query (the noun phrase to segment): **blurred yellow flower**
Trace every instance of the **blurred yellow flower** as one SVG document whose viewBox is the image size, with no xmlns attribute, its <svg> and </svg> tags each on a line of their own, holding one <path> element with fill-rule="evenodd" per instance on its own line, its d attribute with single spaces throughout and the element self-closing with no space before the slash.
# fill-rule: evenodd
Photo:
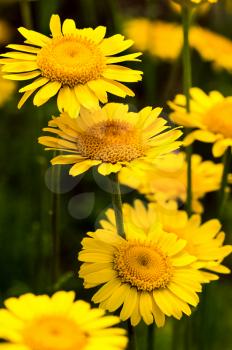
<svg viewBox="0 0 232 350">
<path fill-rule="evenodd" d="M 216 280 L 220 277 L 216 273 L 221 273 L 226 274 L 231 273 L 229 269 L 221 264 L 222 260 L 232 252 L 232 245 L 223 245 L 225 234 L 224 232 L 220 232 L 221 226 L 220 222 L 216 219 L 212 219 L 202 224 L 200 215 L 195 214 L 188 218 L 187 212 L 177 209 L 176 201 L 169 204 L 169 208 L 158 205 L 160 204 L 149 203 L 147 209 L 141 200 L 136 200 L 133 206 L 126 204 L 123 205 L 124 222 L 126 228 L 131 222 L 138 228 L 144 230 L 144 232 L 149 232 L 151 228 L 160 225 L 165 232 L 174 233 L 181 239 L 185 240 L 187 242 L 185 249 L 188 253 L 194 256 L 197 260 L 191 264 L 203 274 L 204 282 L 208 282 L 212 280 Z M 102 227 L 107 230 L 115 230 L 115 218 L 113 210 L 109 209 L 106 213 L 107 220 L 103 220 L 100 222 Z"/>
<path fill-rule="evenodd" d="M 85 262 L 81 265 L 79 274 L 84 280 L 84 288 L 91 288 L 104 284 L 94 295 L 92 299 L 95 303 L 100 303 L 100 308 L 113 312 L 121 307 L 120 316 L 122 320 L 130 319 L 132 325 L 137 325 L 142 318 L 147 325 L 155 322 L 158 327 L 162 327 L 165 323 L 165 315 L 180 319 L 183 313 L 187 315 L 191 315 L 191 310 L 188 304 L 195 306 L 200 302 L 197 293 L 201 291 L 201 284 L 203 280 L 202 274 L 190 265 L 197 259 L 185 251 L 186 241 L 178 238 L 175 234 L 164 232 L 159 224 L 152 225 L 148 230 L 133 223 L 128 219 L 125 227 L 126 239 L 118 235 L 116 227 L 108 223 L 110 227 L 87 233 L 89 237 L 82 240 L 83 248 L 80 252 L 78 257 L 80 261 Z M 138 220 L 144 218 L 140 216 Z"/>
<path fill-rule="evenodd" d="M 173 23 L 162 21 L 150 21 L 144 18 L 139 18 L 135 19 L 129 20 L 124 24 L 124 30 L 125 34 L 134 40 L 135 47 L 139 50 L 143 51 L 147 51 L 154 56 L 163 60 L 175 60 L 180 54 L 183 42 L 182 35 L 182 29 L 180 25 Z"/>
<path fill-rule="evenodd" d="M 222 156 L 228 147 L 232 146 L 232 121 L 231 117 L 232 113 L 232 97 L 224 97 L 219 91 L 211 91 L 208 95 L 198 88 L 193 88 L 189 91 L 191 96 L 190 107 L 191 112 L 190 115 L 186 113 L 186 99 L 184 95 L 176 95 L 176 96 L 173 102 L 168 102 L 173 111 L 170 116 L 172 120 L 178 124 L 185 126 L 185 127 L 197 129 L 192 131 L 185 137 L 184 144 L 186 146 L 191 144 L 196 140 L 203 142 L 213 143 L 212 151 L 214 156 L 218 157 Z"/>
<path fill-rule="evenodd" d="M 198 52 L 204 60 L 212 62 L 215 68 L 225 69 L 232 73 L 232 59 L 231 61 L 232 53 L 232 41 L 228 38 L 216 33 L 201 27 L 197 26 L 192 27 L 190 35 L 190 44 L 194 49 L 198 51 Z M 220 52 L 220 55 L 217 53 Z"/>
<path fill-rule="evenodd" d="M 173 153 L 161 158 L 153 168 L 147 171 L 133 172 L 129 169 L 123 169 L 119 178 L 121 183 L 137 190 L 144 195 L 151 201 L 157 202 L 164 206 L 170 200 L 180 200 L 184 203 L 186 202 L 187 192 L 187 164 L 184 153 L 180 152 L 181 153 Z M 223 164 L 216 164 L 210 160 L 202 161 L 201 155 L 193 154 L 192 157 L 192 203 L 193 211 L 199 213 L 203 212 L 204 209 L 200 201 L 207 192 L 217 191 L 220 187 L 220 183 L 223 170 Z"/>
<path fill-rule="evenodd" d="M 128 106 L 120 103 L 108 103 L 100 110 L 93 112 L 82 110 L 79 117 L 75 120 L 72 119 L 65 113 L 49 122 L 49 127 L 43 130 L 56 134 L 58 137 L 46 136 L 39 137 L 39 143 L 49 147 L 48 150 L 61 150 L 68 154 L 58 156 L 52 159 L 52 164 L 74 164 L 70 170 L 70 175 L 76 176 L 86 171 L 90 168 L 97 165 L 99 174 L 106 175 L 111 173 L 120 171 L 122 167 L 129 167 L 133 169 L 149 167 L 159 157 L 176 149 L 180 146 L 180 142 L 176 141 L 182 133 L 180 130 L 174 129 L 167 130 L 169 128 L 165 119 L 158 117 L 161 111 L 161 108 L 146 107 L 137 113 L 132 112 L 128 112 Z"/>
<path fill-rule="evenodd" d="M 133 40 L 124 40 L 123 36 L 118 34 L 105 39 L 106 28 L 102 26 L 95 28 L 77 29 L 75 23 L 72 19 L 66 19 L 61 27 L 60 19 L 58 15 L 52 15 L 50 22 L 50 29 L 52 34 L 52 38 L 31 30 L 21 27 L 19 28 L 19 32 L 24 36 L 26 45 L 20 45 L 12 44 L 7 47 L 16 50 L 0 55 L 6 58 L 0 59 L 0 64 L 4 64 L 2 70 L 6 73 L 4 77 L 7 79 L 18 80 L 26 80 L 38 77 L 35 81 L 19 90 L 24 93 L 18 105 L 20 109 L 26 100 L 38 89 L 33 100 L 34 105 L 40 106 L 48 101 L 54 95 L 58 94 L 57 101 L 58 107 L 60 111 L 66 110 L 71 117 L 75 117 L 79 114 L 80 106 L 95 110 L 99 108 L 99 100 L 103 103 L 107 103 L 107 91 L 121 97 L 130 96 L 134 96 L 134 93 L 124 85 L 118 82 L 136 82 L 141 80 L 142 71 L 134 70 L 117 64 L 126 61 L 138 61 L 138 57 L 142 53 L 136 53 L 119 56 L 113 56 L 120 53 L 133 45 Z"/>
<path fill-rule="evenodd" d="M 80 300 L 74 302 L 75 293 L 61 291 L 56 293 L 51 297 L 44 295 L 37 296 L 32 294 L 27 294 L 23 295 L 18 298 L 10 298 L 5 301 L 6 309 L 0 309 L 0 338 L 6 341 L 0 345 L 1 350 L 11 349 L 20 350 L 96 350 L 101 348 L 111 350 L 120 350 L 125 349 L 127 342 L 124 329 L 111 327 L 119 322 L 119 318 L 115 316 L 104 316 L 104 311 L 99 309 L 91 309 L 89 304 L 84 301 Z"/>
<path fill-rule="evenodd" d="M 2 107 L 10 98 L 15 91 L 16 89 L 16 83 L 12 81 L 8 81 L 3 78 L 2 75 L 1 68 L 0 70 L 0 107 Z"/>
<path fill-rule="evenodd" d="M 172 22 L 158 21 L 151 21 L 144 18 L 135 18 L 137 19 L 128 20 L 124 25 L 124 30 L 125 34 L 133 39 L 137 49 L 143 51 L 148 51 L 153 56 L 165 61 L 172 61 L 177 59 L 180 55 L 183 43 L 183 39 L 182 28 L 180 24 Z M 232 62 L 231 58 L 232 54 L 232 41 L 224 36 L 199 26 L 192 26 L 190 29 L 190 36 L 189 38 L 191 47 L 197 51 L 204 60 L 211 62 L 216 69 L 225 69 L 232 73 Z M 220 50 L 220 55 L 217 54 Z"/>
<path fill-rule="evenodd" d="M 13 31 L 11 25 L 6 21 L 2 19 L 0 19 L 0 44 L 2 45 L 8 43 L 9 41 L 12 37 Z"/>
</svg>

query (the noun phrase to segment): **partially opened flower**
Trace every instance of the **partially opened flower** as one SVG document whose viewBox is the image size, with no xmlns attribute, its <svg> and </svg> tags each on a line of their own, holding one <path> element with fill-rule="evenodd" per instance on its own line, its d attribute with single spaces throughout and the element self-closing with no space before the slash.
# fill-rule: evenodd
<svg viewBox="0 0 232 350">
<path fill-rule="evenodd" d="M 133 45 L 133 40 L 124 40 L 124 36 L 118 34 L 105 39 L 106 27 L 100 26 L 95 29 L 90 28 L 78 29 L 72 19 L 66 19 L 61 27 L 60 19 L 58 15 L 52 15 L 50 22 L 51 38 L 35 31 L 20 27 L 19 32 L 26 38 L 25 45 L 12 44 L 7 46 L 14 50 L 1 55 L 6 58 L 0 59 L 0 64 L 3 64 L 3 70 L 5 73 L 5 78 L 15 80 L 25 80 L 37 78 L 32 83 L 21 88 L 19 91 L 24 93 L 19 103 L 19 109 L 29 97 L 35 92 L 33 102 L 35 106 L 40 106 L 46 102 L 56 94 L 59 111 L 67 110 L 71 117 L 77 117 L 81 105 L 88 109 L 97 109 L 101 100 L 102 104 L 107 102 L 107 91 L 123 98 L 127 95 L 134 96 L 134 92 L 119 82 L 136 82 L 141 80 L 141 71 L 131 69 L 123 66 L 117 63 L 128 61 L 138 61 L 137 57 L 142 54 L 136 53 L 119 56 L 115 56 Z"/>
<path fill-rule="evenodd" d="M 43 130 L 56 134 L 58 137 L 46 136 L 39 137 L 39 143 L 43 144 L 51 150 L 60 150 L 66 153 L 52 159 L 52 164 L 74 164 L 70 170 L 70 175 L 76 176 L 86 171 L 93 166 L 98 166 L 98 172 L 104 175 L 120 171 L 122 167 L 129 167 L 133 169 L 148 168 L 154 162 L 162 156 L 176 149 L 180 146 L 180 142 L 176 141 L 182 133 L 180 130 L 172 129 L 165 131 L 169 128 L 165 119 L 158 117 L 162 108 L 155 108 L 147 107 L 143 109 L 138 113 L 128 112 L 128 106 L 123 104 L 109 103 L 97 112 L 82 111 L 79 117 L 75 120 L 72 119 L 65 113 L 49 122 L 49 127 Z"/>
<path fill-rule="evenodd" d="M 146 171 L 140 172 L 131 171 L 130 169 L 123 169 L 120 174 L 120 182 L 123 184 L 135 189 L 146 196 L 150 202 L 157 202 L 163 205 L 170 200 L 179 200 L 183 203 L 186 203 L 187 193 L 187 164 L 184 151 L 179 153 L 171 153 L 160 159 L 158 163 L 150 169 Z M 220 186 L 223 169 L 223 164 L 217 164 L 209 160 L 203 161 L 200 155 L 192 154 L 192 203 L 193 211 L 199 213 L 203 212 L 204 209 L 200 201 L 206 193 L 219 190 Z M 227 179 L 231 182 L 231 176 Z"/>
<path fill-rule="evenodd" d="M 89 304 L 81 300 L 74 301 L 75 293 L 61 291 L 56 293 L 51 297 L 44 295 L 25 294 L 17 298 L 10 298 L 5 301 L 6 309 L 0 309 L 0 338 L 6 342 L 1 342 L 0 347 L 3 350 L 97 350 L 101 349 L 115 350 L 120 350 L 125 349 L 127 342 L 124 329 L 111 327 L 120 322 L 119 317 L 113 316 L 105 316 L 103 310 L 97 309 L 91 309 Z"/>
<path fill-rule="evenodd" d="M 197 293 L 201 291 L 202 274 L 190 265 L 197 259 L 185 251 L 186 241 L 179 238 L 174 234 L 163 231 L 158 221 L 147 230 L 134 224 L 127 219 L 125 229 L 126 239 L 118 235 L 115 225 L 109 228 L 99 229 L 95 232 L 88 232 L 89 237 L 82 240 L 83 248 L 79 254 L 79 260 L 84 262 L 81 266 L 79 274 L 84 280 L 85 289 L 102 285 L 92 298 L 95 303 L 100 303 L 100 307 L 112 312 L 120 308 L 120 319 L 125 320 L 130 319 L 132 325 L 137 325 L 142 318 L 146 324 L 156 323 L 159 328 L 165 324 L 165 315 L 180 319 L 183 313 L 187 315 L 192 314 L 189 305 L 197 306 L 199 299 Z"/>
<path fill-rule="evenodd" d="M 207 282 L 218 279 L 217 273 L 230 273 L 229 269 L 221 264 L 222 260 L 232 252 L 232 245 L 223 245 L 225 237 L 225 233 L 220 231 L 221 225 L 217 219 L 212 219 L 202 224 L 200 215 L 192 215 L 189 219 L 186 212 L 182 210 L 178 210 L 177 206 L 175 202 L 170 202 L 168 208 L 160 205 L 159 204 L 149 203 L 147 209 L 141 200 L 136 200 L 133 206 L 126 204 L 123 205 L 123 210 L 125 225 L 127 228 L 127 223 L 131 224 L 131 222 L 137 227 L 147 232 L 156 225 L 160 225 L 165 232 L 174 233 L 180 238 L 187 242 L 185 249 L 189 254 L 193 255 L 197 260 L 191 265 L 200 270 L 206 283 Z M 106 213 L 107 220 L 102 220 L 100 223 L 103 228 L 111 231 L 115 231 L 115 217 L 112 209 L 108 209 Z"/>
<path fill-rule="evenodd" d="M 186 114 L 186 99 L 184 95 L 177 95 L 173 102 L 168 102 L 173 111 L 170 116 L 173 121 L 186 127 L 197 129 L 190 132 L 186 137 L 184 143 L 186 146 L 192 143 L 196 140 L 203 142 L 213 143 L 212 151 L 214 156 L 218 157 L 222 156 L 228 147 L 232 146 L 232 124 L 231 120 L 232 108 L 232 97 L 224 97 L 219 91 L 211 91 L 208 95 L 198 88 L 192 88 L 190 91 L 191 98 L 190 105 L 190 114 Z"/>
</svg>

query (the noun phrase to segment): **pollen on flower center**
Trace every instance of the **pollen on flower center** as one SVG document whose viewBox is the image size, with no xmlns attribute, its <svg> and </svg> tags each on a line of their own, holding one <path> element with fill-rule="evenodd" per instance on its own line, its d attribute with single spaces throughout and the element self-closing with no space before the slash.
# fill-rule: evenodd
<svg viewBox="0 0 232 350">
<path fill-rule="evenodd" d="M 77 148 L 81 155 L 88 158 L 96 160 L 101 160 L 104 162 L 108 162 L 113 163 L 133 160 L 144 155 L 145 148 L 141 141 L 141 138 L 139 133 L 134 126 L 127 122 L 117 120 L 107 121 L 100 122 L 90 127 L 84 132 L 79 134 L 77 142 Z"/>
<path fill-rule="evenodd" d="M 105 59 L 103 55 L 95 44 L 86 38 L 82 38 L 76 35 L 67 35 L 62 37 L 52 39 L 50 43 L 42 48 L 38 54 L 37 63 L 42 75 L 52 81 L 56 81 L 60 82 L 64 85 L 67 85 L 73 87 L 78 84 L 84 84 L 91 80 L 99 79 L 105 67 Z"/>
<path fill-rule="evenodd" d="M 88 340 L 87 334 L 85 334 L 73 320 L 60 316 L 55 316 L 45 316 L 34 320 L 29 323 L 25 328 L 23 332 L 24 341 L 30 349 L 35 350 L 74 350 L 78 349 L 80 350 L 84 348 Z"/>
<path fill-rule="evenodd" d="M 232 99 L 225 99 L 223 102 L 219 103 L 210 109 L 206 115 L 204 119 L 204 120 L 208 127 L 210 131 L 223 134 L 226 137 L 232 138 L 232 122 L 231 124 L 232 118 Z"/>
<path fill-rule="evenodd" d="M 120 245 L 114 256 L 114 268 L 117 272 L 122 282 L 131 284 L 131 285 L 142 291 L 151 291 L 160 288 L 164 288 L 169 282 L 172 276 L 172 267 L 168 258 L 157 246 L 149 244 L 144 244 L 132 241 L 130 242 L 126 242 Z"/>
</svg>

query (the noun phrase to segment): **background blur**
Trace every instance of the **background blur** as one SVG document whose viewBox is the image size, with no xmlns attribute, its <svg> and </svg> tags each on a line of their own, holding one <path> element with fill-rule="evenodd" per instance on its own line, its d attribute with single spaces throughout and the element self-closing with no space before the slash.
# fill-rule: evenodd
<svg viewBox="0 0 232 350">
<path fill-rule="evenodd" d="M 51 266 L 52 248 L 51 237 L 52 195 L 57 187 L 52 181 L 52 173 L 49 163 L 51 155 L 43 151 L 43 147 L 37 144 L 37 138 L 51 116 L 58 114 L 54 100 L 39 108 L 33 106 L 31 100 L 19 111 L 16 106 L 20 96 L 14 84 L 0 81 L 0 169 L 0 302 L 7 297 L 31 291 L 36 293 L 51 292 Z M 180 16 L 170 5 L 168 0 L 44 0 L 30 1 L 26 7 L 24 1 L 0 0 L 0 44 L 2 53 L 7 43 L 20 43 L 22 39 L 16 28 L 22 26 L 30 27 L 45 34 L 49 34 L 49 20 L 52 13 L 60 14 L 61 19 L 72 18 L 76 21 L 78 27 L 85 27 L 101 25 L 107 26 L 107 36 L 123 32 L 125 21 L 141 16 L 151 20 L 160 20 L 181 23 Z M 68 176 L 68 167 L 62 167 L 60 194 L 59 231 L 61 235 L 61 277 L 56 288 L 73 289 L 78 290 L 78 296 L 89 300 L 94 291 L 83 290 L 82 281 L 78 281 L 77 276 L 78 265 L 76 257 L 80 246 L 80 241 L 86 231 L 95 229 L 97 220 L 110 205 L 110 194 L 107 190 L 107 180 L 94 171 L 74 179 Z M 222 348 L 228 350 L 232 348 L 232 292 L 231 276 L 226 276 L 208 286 L 200 305 L 191 320 L 175 321 L 170 320 L 165 327 L 156 333 L 156 345 L 159 350 L 205 349 L 218 350 Z M 166 101 L 181 91 L 181 63 L 179 59 L 170 63 L 145 52 L 140 63 L 132 65 L 145 72 L 143 81 L 130 86 L 136 93 L 137 98 L 129 98 L 125 101 L 135 110 L 147 105 L 164 106 L 164 115 L 168 113 Z M 199 54 L 193 50 L 193 85 L 198 86 L 207 91 L 216 89 L 227 95 L 232 95 L 232 71 L 214 69 L 211 63 L 203 61 Z M 232 39 L 232 0 L 219 0 L 219 4 L 212 7 L 194 19 L 202 26 Z M 224 219 L 224 228 L 227 235 L 227 242 L 231 242 L 232 227 L 228 222 L 232 215 L 232 202 L 228 201 Z M 214 194 L 209 194 L 204 202 L 210 208 L 205 215 L 210 218 L 214 212 Z M 201 153 L 206 159 L 210 157 L 210 146 L 196 144 L 195 151 Z M 132 202 L 133 198 L 142 196 L 127 188 L 123 188 L 124 196 L 123 200 Z M 144 332 L 144 325 L 138 327 L 138 341 L 142 350 Z M 6 102 L 3 94 L 15 90 Z M 232 266 L 231 257 L 224 264 Z M 110 95 L 110 101 L 117 101 L 116 97 Z M 170 47 L 173 40 L 170 35 Z"/>
</svg>

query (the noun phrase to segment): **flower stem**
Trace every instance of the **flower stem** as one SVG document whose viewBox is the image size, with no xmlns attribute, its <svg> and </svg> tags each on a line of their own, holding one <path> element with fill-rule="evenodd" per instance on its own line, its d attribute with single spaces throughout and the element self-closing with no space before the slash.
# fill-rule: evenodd
<svg viewBox="0 0 232 350">
<path fill-rule="evenodd" d="M 154 343 L 155 337 L 155 330 L 154 323 L 150 325 L 147 328 L 147 350 L 154 350 L 155 348 L 155 341 Z"/>
<path fill-rule="evenodd" d="M 129 341 L 128 345 L 127 350 L 136 350 L 136 345 L 135 332 L 135 328 L 131 325 L 130 321 L 127 322 L 128 330 L 128 335 Z"/>
<path fill-rule="evenodd" d="M 223 157 L 223 171 L 221 180 L 221 184 L 219 192 L 218 211 L 219 220 L 222 217 L 225 203 L 226 197 L 226 195 L 227 179 L 230 167 L 231 159 L 231 147 L 228 147 Z"/>
<path fill-rule="evenodd" d="M 192 80 L 191 59 L 190 52 L 189 37 L 189 33 L 191 17 L 191 10 L 188 5 L 182 4 L 182 14 L 183 36 L 184 41 L 183 46 L 183 84 L 184 92 L 186 99 L 186 112 L 190 114 L 190 89 L 192 85 Z M 190 145 L 186 150 L 187 170 L 187 193 L 186 208 L 189 216 L 191 215 L 192 209 L 192 178 L 191 165 L 192 149 Z"/>
<path fill-rule="evenodd" d="M 112 188 L 112 203 L 115 215 L 116 225 L 118 234 L 122 236 L 123 237 L 125 237 L 124 225 L 123 223 L 122 204 L 121 193 L 120 189 L 120 185 L 118 177 L 118 173 L 112 173 L 110 176 Z"/>
<path fill-rule="evenodd" d="M 21 0 L 20 3 L 20 7 L 22 19 L 23 25 L 28 29 L 32 29 L 33 25 L 31 10 L 31 6 L 29 2 L 29 0 Z"/>
</svg>

